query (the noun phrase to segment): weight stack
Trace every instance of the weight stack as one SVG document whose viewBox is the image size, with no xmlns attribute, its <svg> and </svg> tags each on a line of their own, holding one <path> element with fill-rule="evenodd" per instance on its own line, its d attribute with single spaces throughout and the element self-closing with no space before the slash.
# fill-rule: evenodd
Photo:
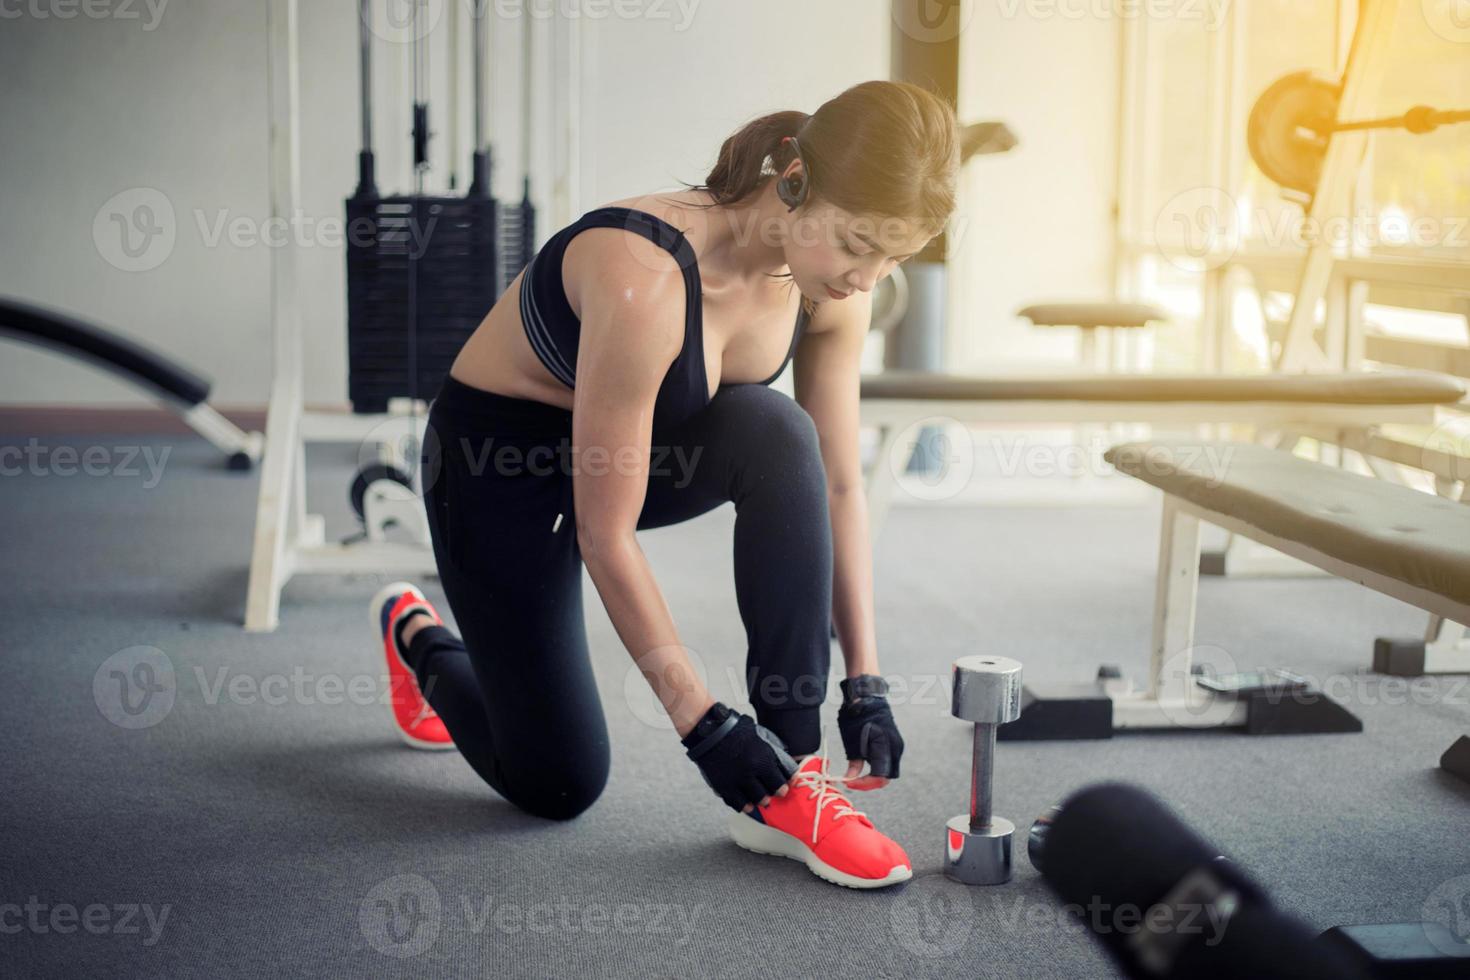
<svg viewBox="0 0 1470 980">
<path fill-rule="evenodd" d="M 534 252 L 535 228 L 535 209 L 530 198 L 529 177 L 523 179 L 523 198 L 519 205 L 509 204 L 501 211 L 502 253 L 502 289 L 508 288 L 515 278 L 528 263 Z"/>
<path fill-rule="evenodd" d="M 358 195 L 346 200 L 349 232 L 347 246 L 349 397 L 355 414 L 385 412 L 390 397 L 411 396 L 431 400 L 462 346 L 494 304 L 501 291 L 499 203 L 490 197 L 456 198 Z M 416 336 L 416 377 L 410 377 L 410 344 Z M 410 295 L 418 321 L 410 331 Z M 410 285 L 411 265 L 415 281 Z"/>
</svg>

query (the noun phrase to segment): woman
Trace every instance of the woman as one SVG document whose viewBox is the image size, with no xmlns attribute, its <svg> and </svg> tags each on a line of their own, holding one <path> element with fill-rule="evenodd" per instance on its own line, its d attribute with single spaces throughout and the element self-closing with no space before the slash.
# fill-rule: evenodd
<svg viewBox="0 0 1470 980">
<path fill-rule="evenodd" d="M 404 582 L 386 587 L 371 607 L 393 680 L 395 721 L 410 745 L 456 749 L 497 792 L 530 813 L 565 820 L 587 809 L 605 788 L 610 745 L 587 648 L 581 601 L 584 562 L 614 625 L 707 782 L 732 810 L 730 832 L 747 849 L 797 858 L 828 881 L 875 888 L 910 878 L 909 858 L 837 789 L 877 789 L 898 776 L 903 744 L 885 696 L 875 650 L 871 562 L 858 442 L 859 367 L 875 283 L 937 235 L 953 209 L 959 157 L 954 115 L 949 105 L 917 86 L 873 80 L 850 88 L 814 113 L 780 112 L 757 119 L 729 138 L 705 184 L 599 207 L 552 236 L 464 345 L 431 407 L 423 463 L 426 508 L 442 585 L 462 636 L 452 634 L 419 590 Z M 735 503 L 734 580 L 748 643 L 747 680 L 755 720 L 716 701 L 697 679 L 634 532 L 688 520 L 728 501 Z M 846 777 L 829 775 L 819 711 L 827 692 L 832 623 L 847 661 L 838 721 L 850 764 Z M 768 388 L 795 354 L 795 400 Z"/>
</svg>

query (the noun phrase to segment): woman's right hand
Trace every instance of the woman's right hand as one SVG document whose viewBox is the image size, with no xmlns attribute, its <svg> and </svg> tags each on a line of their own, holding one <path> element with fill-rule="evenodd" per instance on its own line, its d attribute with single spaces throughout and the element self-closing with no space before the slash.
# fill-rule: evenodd
<svg viewBox="0 0 1470 980">
<path fill-rule="evenodd" d="M 691 760 L 698 766 L 705 781 L 729 807 L 747 813 L 756 805 L 765 806 L 772 795 L 783 796 L 788 792 L 788 781 L 798 768 L 779 737 L 748 716 L 715 702 L 683 741 Z"/>
</svg>

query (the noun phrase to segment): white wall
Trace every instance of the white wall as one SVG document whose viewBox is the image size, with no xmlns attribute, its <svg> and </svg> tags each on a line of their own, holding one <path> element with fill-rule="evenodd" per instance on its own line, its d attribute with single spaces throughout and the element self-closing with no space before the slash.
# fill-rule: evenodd
<svg viewBox="0 0 1470 980">
<path fill-rule="evenodd" d="M 0 229 L 0 293 L 86 316 L 174 357 L 215 381 L 213 402 L 224 407 L 262 407 L 270 387 L 269 246 L 205 240 L 220 215 L 258 230 L 269 215 L 265 4 L 210 0 L 171 0 L 156 19 L 139 3 L 139 19 L 25 16 L 0 22 Z M 889 75 L 889 0 L 687 0 L 657 5 L 667 19 L 584 16 L 580 22 L 582 127 L 571 144 L 580 152 L 562 202 L 572 217 L 609 200 L 704 178 L 725 136 L 754 115 L 786 107 L 809 110 L 856 81 Z M 1012 156 L 977 160 L 968 170 L 967 230 L 955 290 L 957 322 L 982 324 L 950 349 L 957 360 L 1028 356 L 1035 339 L 1004 326 L 1015 306 L 1042 295 L 1104 292 L 1108 283 L 1117 35 L 1108 24 L 1005 19 L 989 0 L 975 0 L 964 44 L 962 116 L 1009 119 L 1023 143 Z M 300 3 L 303 272 L 307 403 L 346 404 L 345 273 L 341 244 L 325 244 L 323 222 L 341 220 L 344 199 L 355 185 L 358 138 L 356 17 L 352 0 Z M 541 211 L 541 236 L 551 231 L 553 153 L 570 135 L 551 130 L 554 85 L 566 78 L 567 33 L 540 17 L 505 17 L 517 4 L 491 0 L 493 44 L 490 121 L 497 157 L 494 191 L 501 199 L 519 199 L 520 30 L 531 24 L 540 68 L 533 106 L 533 194 Z M 136 389 L 62 356 L 0 340 L 0 404 L 146 404 Z M 381 190 L 408 190 L 409 44 L 381 39 L 375 46 L 375 137 Z M 451 21 L 459 19 L 463 80 L 470 72 L 467 0 L 431 2 L 434 142 L 427 191 L 445 188 L 450 151 L 448 78 Z M 162 236 L 141 255 L 167 258 L 146 271 L 129 271 L 110 212 L 132 215 L 142 193 L 173 208 L 173 246 Z M 461 161 L 469 158 L 469 97 L 461 94 Z M 125 191 L 122 207 L 103 207 Z"/>
<path fill-rule="evenodd" d="M 1018 136 L 1018 146 L 1007 154 L 974 158 L 966 167 L 960 219 L 968 223 L 953 257 L 949 359 L 956 369 L 988 373 L 1072 363 L 1077 355 L 1074 330 L 1040 331 L 1014 315 L 1022 306 L 1051 299 L 1107 299 L 1113 286 L 1113 218 L 1117 155 L 1120 22 L 1114 17 L 1064 15 L 1109 5 L 1028 3 L 1023 0 L 976 0 L 961 42 L 961 113 L 964 120 L 1003 119 Z"/>
</svg>

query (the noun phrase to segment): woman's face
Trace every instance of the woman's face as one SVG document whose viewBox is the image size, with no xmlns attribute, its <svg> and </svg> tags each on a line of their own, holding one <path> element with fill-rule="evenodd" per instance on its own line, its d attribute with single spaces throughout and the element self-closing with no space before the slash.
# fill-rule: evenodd
<svg viewBox="0 0 1470 980">
<path fill-rule="evenodd" d="M 831 302 L 846 298 L 857 291 L 868 292 L 898 264 L 920 251 L 932 237 L 911 220 L 870 215 L 856 215 L 825 202 L 819 201 L 792 214 L 785 246 L 785 256 L 794 280 L 803 293 L 816 302 Z"/>
</svg>

